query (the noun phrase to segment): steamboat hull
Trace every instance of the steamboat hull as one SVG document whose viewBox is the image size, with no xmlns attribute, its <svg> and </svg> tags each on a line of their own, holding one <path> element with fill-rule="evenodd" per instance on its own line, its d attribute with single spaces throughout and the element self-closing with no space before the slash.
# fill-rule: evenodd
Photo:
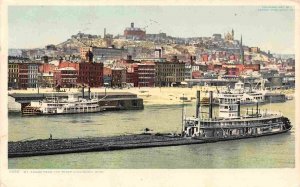
<svg viewBox="0 0 300 187">
<path fill-rule="evenodd" d="M 104 108 L 99 108 L 91 110 L 84 109 L 68 111 L 67 112 L 63 111 L 64 112 L 58 112 L 54 110 L 51 112 L 43 112 L 40 108 L 36 107 L 27 106 L 22 112 L 22 116 L 34 116 L 51 115 L 58 115 L 75 114 L 79 114 L 92 113 L 96 113 L 101 112 L 105 110 Z"/>
<path fill-rule="evenodd" d="M 22 116 L 48 116 L 59 115 L 78 114 L 94 113 L 99 113 L 104 111 L 104 109 L 100 111 L 96 111 L 82 112 L 78 112 L 62 113 L 41 113 L 43 112 L 37 113 L 22 113 Z"/>
</svg>

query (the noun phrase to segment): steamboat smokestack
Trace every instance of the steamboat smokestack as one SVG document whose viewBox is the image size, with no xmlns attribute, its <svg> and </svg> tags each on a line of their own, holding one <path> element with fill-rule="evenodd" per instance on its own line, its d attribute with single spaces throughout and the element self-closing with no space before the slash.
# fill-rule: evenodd
<svg viewBox="0 0 300 187">
<path fill-rule="evenodd" d="M 256 114 L 257 118 L 259 114 L 258 110 L 259 110 L 258 106 L 258 102 L 256 102 Z"/>
<path fill-rule="evenodd" d="M 82 88 L 82 98 L 84 98 L 84 85 Z"/>
<path fill-rule="evenodd" d="M 213 107 L 213 93 L 211 90 L 209 93 L 209 118 L 212 119 Z"/>
<path fill-rule="evenodd" d="M 238 106 L 238 110 L 237 108 L 238 112 L 237 114 L 238 116 L 236 117 L 240 117 L 240 101 L 237 101 Z M 247 115 L 248 113 L 248 107 L 247 109 Z"/>
<path fill-rule="evenodd" d="M 196 107 L 196 118 L 200 117 L 199 116 L 200 100 L 200 92 L 198 89 L 197 94 Z"/>
</svg>

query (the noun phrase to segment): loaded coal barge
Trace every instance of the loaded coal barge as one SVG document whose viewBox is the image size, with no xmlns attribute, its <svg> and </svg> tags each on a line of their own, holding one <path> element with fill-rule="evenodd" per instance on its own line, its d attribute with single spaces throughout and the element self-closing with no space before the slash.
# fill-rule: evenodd
<svg viewBox="0 0 300 187">
<path fill-rule="evenodd" d="M 208 118 L 201 118 L 202 113 L 200 103 L 200 91 L 197 91 L 196 117 L 186 117 L 183 114 L 182 123 L 182 133 L 178 135 L 156 134 L 151 134 L 147 132 L 142 134 L 117 136 L 111 137 L 80 138 L 64 139 L 54 139 L 8 142 L 8 158 L 17 157 L 36 156 L 71 153 L 99 151 L 106 151 L 128 149 L 168 146 L 188 145 L 193 144 L 210 143 L 214 142 L 258 137 L 262 136 L 273 135 L 288 132 L 292 127 L 288 118 L 285 117 L 278 113 L 264 112 L 266 113 L 260 112 L 257 105 L 256 113 L 247 114 L 243 115 L 240 114 L 240 104 L 236 103 L 224 102 L 219 105 L 219 117 L 213 117 L 213 107 L 212 109 L 213 101 L 212 92 L 210 92 L 210 101 Z"/>
</svg>

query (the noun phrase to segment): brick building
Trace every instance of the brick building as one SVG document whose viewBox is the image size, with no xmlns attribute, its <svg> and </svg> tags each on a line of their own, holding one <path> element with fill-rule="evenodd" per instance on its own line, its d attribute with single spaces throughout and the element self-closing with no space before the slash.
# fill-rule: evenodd
<svg viewBox="0 0 300 187">
<path fill-rule="evenodd" d="M 207 54 L 202 54 L 201 56 L 201 60 L 205 62 L 208 62 L 209 55 Z"/>
<path fill-rule="evenodd" d="M 39 86 L 42 87 L 50 87 L 50 88 L 55 86 L 54 77 L 54 70 L 58 68 L 53 64 L 44 63 L 39 65 L 39 72 L 40 76 L 38 78 Z"/>
<path fill-rule="evenodd" d="M 18 88 L 21 89 L 27 89 L 28 85 L 28 64 L 26 63 L 21 63 L 17 66 L 19 67 L 19 78 L 18 85 L 19 83 Z"/>
<path fill-rule="evenodd" d="M 146 31 L 141 29 L 142 28 L 134 27 L 134 23 L 131 23 L 131 27 L 127 27 L 124 31 L 124 36 L 126 39 L 139 40 L 145 40 L 146 38 Z"/>
<path fill-rule="evenodd" d="M 38 78 L 39 86 L 45 88 L 47 87 L 51 88 L 55 86 L 56 86 L 54 80 L 54 73 L 52 72 L 46 72 L 44 73 L 40 73 L 39 77 Z"/>
<path fill-rule="evenodd" d="M 103 63 L 79 63 L 79 66 L 77 83 L 81 85 L 88 85 L 91 87 L 102 87 L 103 85 Z"/>
<path fill-rule="evenodd" d="M 79 63 L 72 62 L 68 61 L 60 61 L 58 66 L 59 70 L 60 68 L 71 67 L 72 67 L 77 70 L 79 70 Z"/>
<path fill-rule="evenodd" d="M 54 71 L 54 75 L 53 76 L 55 86 L 58 86 L 66 88 L 76 87 L 77 85 L 77 77 L 78 73 L 76 69 L 72 67 L 64 67 L 66 68 L 61 68 Z"/>
<path fill-rule="evenodd" d="M 179 85 L 185 78 L 185 63 L 181 62 L 178 61 L 176 57 L 173 60 L 164 62 L 156 62 L 156 76 L 155 83 L 156 81 L 156 86 L 171 86 L 175 84 Z"/>
<path fill-rule="evenodd" d="M 111 68 L 107 67 L 103 67 L 103 79 L 104 85 L 105 85 L 109 87 L 111 87 L 112 79 L 112 72 Z"/>
<path fill-rule="evenodd" d="M 250 47 L 249 51 L 255 53 L 259 53 L 260 52 L 260 48 L 256 47 Z"/>
<path fill-rule="evenodd" d="M 141 87 L 154 87 L 155 85 L 155 63 L 153 62 L 145 62 L 138 64 L 138 86 Z"/>
<path fill-rule="evenodd" d="M 40 64 L 39 67 L 39 72 L 42 73 L 53 73 L 56 68 L 54 64 L 42 63 L 44 64 Z"/>
<path fill-rule="evenodd" d="M 28 63 L 28 83 L 27 87 L 30 88 L 35 88 L 39 86 L 38 83 L 39 69 L 39 65 L 34 63 Z"/>
<path fill-rule="evenodd" d="M 244 70 L 250 70 L 250 69 L 254 71 L 260 71 L 260 64 L 245 64 L 244 66 Z"/>
<path fill-rule="evenodd" d="M 112 85 L 110 86 L 115 87 L 123 87 L 126 82 L 126 72 L 127 72 L 125 68 L 111 68 L 112 72 Z"/>
<path fill-rule="evenodd" d="M 8 87 L 11 88 L 18 88 L 19 80 L 19 65 L 16 63 L 9 63 L 8 66 Z"/>
<path fill-rule="evenodd" d="M 126 79 L 126 83 L 128 83 L 134 86 L 135 87 L 137 87 L 139 84 L 138 66 L 138 65 L 136 62 L 135 64 L 131 64 L 131 66 L 127 68 Z"/>
</svg>

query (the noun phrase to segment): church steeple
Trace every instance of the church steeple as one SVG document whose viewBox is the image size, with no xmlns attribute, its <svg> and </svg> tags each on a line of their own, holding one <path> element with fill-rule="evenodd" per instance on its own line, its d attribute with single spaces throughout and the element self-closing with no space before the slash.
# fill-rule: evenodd
<svg viewBox="0 0 300 187">
<path fill-rule="evenodd" d="M 244 64 L 244 52 L 242 40 L 242 36 L 241 34 L 240 47 L 240 52 L 241 60 L 241 64 Z"/>
</svg>

